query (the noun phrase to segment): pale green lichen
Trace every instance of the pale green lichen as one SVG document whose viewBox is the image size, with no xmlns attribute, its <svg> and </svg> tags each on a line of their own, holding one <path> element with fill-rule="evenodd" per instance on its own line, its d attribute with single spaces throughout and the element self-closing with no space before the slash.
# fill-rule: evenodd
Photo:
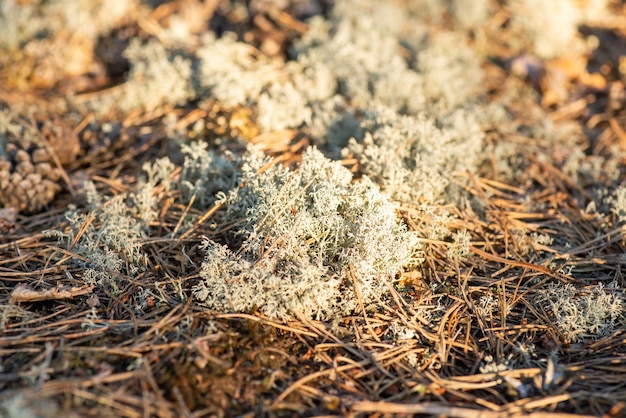
<svg viewBox="0 0 626 418">
<path fill-rule="evenodd" d="M 252 155 L 243 167 L 242 187 L 232 190 L 223 197 L 222 203 L 227 209 L 222 221 L 236 224 L 235 232 L 227 240 L 229 247 L 205 238 L 204 246 L 207 255 L 201 271 L 202 282 L 195 288 L 194 295 L 203 304 L 216 310 L 237 311 L 257 310 L 271 317 L 286 319 L 302 314 L 309 317 L 328 318 L 333 315 L 350 313 L 357 309 L 361 300 L 366 306 L 384 296 L 397 273 L 419 262 L 417 237 L 398 219 L 395 208 L 368 178 L 352 184 L 352 174 L 338 163 L 328 160 L 317 150 L 309 149 L 304 156 L 301 166 L 295 170 L 274 166 L 264 171 L 260 170 L 269 161 Z"/>
<path fill-rule="evenodd" d="M 623 290 L 616 283 L 606 286 L 600 284 L 577 290 L 572 284 L 550 284 L 545 289 L 538 292 L 534 302 L 550 313 L 550 317 L 560 331 L 565 342 L 578 342 L 583 341 L 587 338 L 600 338 L 610 335 L 616 328 L 624 326 L 624 320 L 625 302 Z"/>
</svg>

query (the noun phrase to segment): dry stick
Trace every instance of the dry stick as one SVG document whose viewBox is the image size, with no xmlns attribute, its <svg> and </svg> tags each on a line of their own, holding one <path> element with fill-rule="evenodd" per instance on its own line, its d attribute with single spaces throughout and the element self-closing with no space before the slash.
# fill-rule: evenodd
<svg viewBox="0 0 626 418">
<path fill-rule="evenodd" d="M 415 350 L 410 347 L 402 346 L 397 348 L 392 348 L 382 353 L 378 356 L 376 360 L 381 363 L 385 366 L 388 367 L 400 361 L 410 353 L 414 351 L 424 351 L 422 350 Z M 377 370 L 372 368 L 361 372 L 357 372 L 353 377 L 355 379 L 360 379 L 371 374 Z M 394 380 L 402 380 L 402 376 L 395 376 L 390 374 L 386 374 L 386 376 Z"/>
<path fill-rule="evenodd" d="M 189 307 L 188 303 L 187 305 L 177 305 L 161 319 L 148 330 L 141 334 L 146 337 L 153 333 L 157 336 L 157 331 L 164 326 L 172 322 L 177 320 L 179 318 L 172 318 L 177 314 L 180 318 L 186 312 Z M 135 326 L 138 327 L 138 323 L 135 322 Z"/>
<path fill-rule="evenodd" d="M 180 411 L 183 415 L 183 417 L 188 418 L 194 417 L 193 416 L 192 412 L 188 409 L 187 405 L 178 386 L 173 387 L 173 393 Z"/>
<path fill-rule="evenodd" d="M 24 248 L 29 244 L 34 245 L 32 246 L 39 247 L 41 239 L 46 237 L 45 233 L 39 233 L 28 236 L 0 245 L 0 251 L 7 251 L 10 247 L 14 247 L 18 246 Z"/>
<path fill-rule="evenodd" d="M 448 382 L 476 382 L 493 381 L 504 377 L 521 378 L 532 378 L 543 373 L 542 369 L 535 367 L 536 368 L 515 369 L 503 370 L 498 372 L 486 373 L 481 373 L 469 375 L 456 376 L 446 380 Z"/>
<path fill-rule="evenodd" d="M 367 316 L 362 297 L 360 290 L 360 288 L 356 270 L 351 263 L 349 266 L 349 274 L 351 279 L 352 279 L 355 292 L 359 306 L 362 312 L 363 318 L 366 324 L 367 329 L 375 341 L 380 342 L 380 340 L 370 325 L 370 320 Z"/>
<path fill-rule="evenodd" d="M 297 137 L 297 131 L 293 129 L 289 130 L 277 131 L 260 134 L 251 139 L 250 142 L 256 145 L 260 145 L 263 150 L 268 150 L 270 151 L 275 150 L 279 152 L 288 150 L 289 143 Z"/>
<path fill-rule="evenodd" d="M 103 183 L 111 189 L 118 192 L 123 193 L 128 193 L 130 189 L 129 185 L 123 184 L 121 179 L 103 177 L 96 175 L 92 175 L 90 179 L 94 183 L 96 182 Z"/>
<path fill-rule="evenodd" d="M 624 226 L 620 226 L 598 237 L 586 242 L 580 246 L 570 249 L 555 257 L 556 259 L 563 258 L 580 253 L 589 251 L 591 245 L 602 241 L 608 238 L 608 240 L 605 244 L 610 244 L 623 239 L 624 235 Z"/>
<path fill-rule="evenodd" d="M 504 251 L 508 256 L 508 230 L 506 220 L 506 218 L 499 207 L 493 203 L 493 200 L 488 198 L 484 190 L 484 186 L 479 179 L 475 177 L 472 173 L 468 171 L 467 175 L 470 181 L 474 186 L 477 194 L 485 203 L 487 208 L 488 208 L 494 212 L 494 214 L 499 213 L 499 217 L 502 223 L 503 230 L 504 234 Z M 486 243 L 489 244 L 491 247 L 491 243 Z"/>
<path fill-rule="evenodd" d="M 609 122 L 610 126 L 616 135 L 617 135 L 622 146 L 626 144 L 626 132 L 622 129 L 617 121 L 614 117 L 610 117 Z"/>
<path fill-rule="evenodd" d="M 471 266 L 470 270 L 465 274 L 461 274 L 460 268 L 458 262 L 455 267 L 456 269 L 456 275 L 458 279 L 458 283 L 461 294 L 465 303 L 466 307 L 474 311 L 476 310 L 473 305 L 469 303 L 468 287 L 469 289 L 468 282 L 473 269 Z M 471 336 L 471 319 L 467 323 L 466 336 L 465 340 L 465 344 L 469 349 L 464 349 L 464 353 L 467 355 L 468 351 L 474 351 L 477 346 L 476 342 L 474 340 Z M 473 347 L 470 346 L 470 339 L 472 339 Z M 461 277 L 464 279 L 461 282 Z"/>
<path fill-rule="evenodd" d="M 73 259 L 78 260 L 85 262 L 91 262 L 88 258 L 81 255 L 65 249 L 58 247 L 53 247 L 54 251 L 51 257 L 57 254 L 55 253 L 61 253 L 65 255 L 57 261 L 54 265 L 56 267 L 49 267 L 51 268 L 55 268 L 59 271 L 59 266 L 63 266 L 67 260 Z M 36 272 L 46 271 L 50 268 L 45 268 Z"/>
<path fill-rule="evenodd" d="M 589 394 L 586 392 L 581 391 L 576 393 L 568 393 L 544 397 L 545 398 L 531 399 L 521 399 L 510 404 L 512 406 L 502 408 L 503 412 L 506 412 L 509 416 L 518 413 L 522 413 L 531 409 L 541 408 L 567 401 L 578 396 Z M 556 416 L 562 416 L 560 414 Z"/>
<path fill-rule="evenodd" d="M 334 371 L 341 375 L 347 380 L 355 381 L 371 374 L 377 370 L 393 381 L 388 384 L 393 384 L 397 381 L 402 381 L 401 377 L 395 376 L 386 369 L 381 363 L 391 357 L 395 356 L 395 353 L 390 350 L 379 355 L 377 353 L 371 354 L 363 350 L 363 347 L 381 346 L 385 348 L 390 347 L 388 344 L 376 343 L 367 344 L 362 347 L 360 343 L 357 343 L 357 347 L 363 351 L 365 359 L 360 362 L 356 362 L 348 357 L 342 356 L 337 356 L 332 360 L 333 368 L 328 370 L 329 372 Z M 364 369 L 364 366 L 369 365 L 374 366 L 374 368 L 358 372 L 351 376 L 346 375 L 336 366 L 336 362 L 342 359 L 347 362 L 351 362 L 355 368 Z M 340 347 L 354 354 L 354 352 L 350 347 L 343 343 L 335 343 L 333 344 L 318 344 L 316 348 L 327 348 Z M 383 364 L 387 366 L 399 360 L 394 358 L 392 361 Z M 403 347 L 398 349 L 406 351 Z M 330 364 L 330 359 L 327 360 Z"/>
<path fill-rule="evenodd" d="M 360 353 L 349 345 L 340 340 L 334 335 L 326 330 L 323 326 L 319 326 L 315 324 L 312 320 L 310 320 L 297 311 L 295 313 L 298 319 L 305 325 L 312 329 L 318 333 L 315 337 L 325 337 L 333 341 L 344 349 L 352 354 L 356 357 L 360 357 Z"/>
<path fill-rule="evenodd" d="M 367 401 L 360 401 L 353 404 L 351 408 L 351 412 L 379 413 L 388 414 L 425 414 L 433 416 L 444 416 L 460 418 L 507 418 L 512 416 L 512 413 L 507 411 L 500 412 L 494 411 L 488 411 L 462 407 L 446 406 L 440 404 L 430 403 L 410 404 L 390 403 L 382 401 L 377 402 Z M 541 412 L 536 412 L 523 415 L 526 417 L 533 418 L 590 418 L 593 416 L 588 416 L 573 414 Z"/>
<path fill-rule="evenodd" d="M 154 376 L 154 374 L 148 361 L 144 361 L 142 365 L 142 369 L 144 369 L 143 377 L 152 390 L 156 399 L 159 404 L 168 404 L 164 397 Z"/>
<path fill-rule="evenodd" d="M 373 362 L 372 360 L 368 359 L 353 364 L 336 367 L 310 374 L 298 380 L 291 385 L 273 401 L 273 406 L 281 402 L 291 393 L 306 383 L 329 374 L 337 373 L 357 367 L 364 367 Z M 315 325 L 315 324 L 300 314 L 296 312 L 296 314 L 303 323 L 319 333 L 320 334 L 315 336 L 325 336 L 331 339 L 347 351 L 356 356 L 359 356 L 359 352 L 348 345 L 342 342 L 336 337 L 324 329 Z M 388 373 L 388 372 L 384 370 L 382 371 Z"/>
<path fill-rule="evenodd" d="M 140 410 L 143 414 L 140 416 L 144 418 L 150 417 L 167 418 L 180 416 L 180 411 L 178 414 L 174 413 L 175 409 L 175 406 L 173 402 L 167 401 L 162 405 L 160 405 L 155 402 L 154 395 L 149 392 L 145 386 L 141 388 L 141 394 L 145 396 L 147 395 L 147 400 L 144 396 L 139 400 L 139 394 L 134 395 L 131 388 L 136 382 L 130 382 L 119 388 L 110 388 L 106 396 L 113 397 L 114 395 L 116 400 L 128 406 L 137 408 L 135 410 L 138 414 Z M 143 409 L 146 405 L 150 405 L 150 409 Z M 140 381 L 140 377 L 138 376 L 137 380 Z"/>
<path fill-rule="evenodd" d="M 298 380 L 292 384 L 284 391 L 274 400 L 273 405 L 281 402 L 290 394 L 300 387 L 309 382 L 325 376 L 340 372 L 346 371 L 352 369 L 356 367 L 365 367 L 370 363 L 369 360 L 364 360 L 354 364 L 350 364 L 329 369 L 324 370 L 310 374 Z"/>
<path fill-rule="evenodd" d="M 95 211 L 91 211 L 85 218 L 79 229 L 73 239 L 68 249 L 69 250 L 71 251 L 74 247 L 80 240 L 80 238 L 84 235 L 87 230 L 89 226 L 94 220 L 96 216 Z"/>
<path fill-rule="evenodd" d="M 179 237 L 180 241 L 184 240 L 196 230 L 209 218 L 223 206 L 223 202 L 217 202 L 213 207 L 208 210 L 188 229 Z"/>
<path fill-rule="evenodd" d="M 444 327 L 449 326 L 448 321 L 452 313 L 456 311 L 462 307 L 463 300 L 458 299 L 451 308 L 446 310 L 446 311 L 442 317 L 440 325 L 437 334 L 440 338 L 439 339 L 439 346 L 438 348 L 440 360 L 443 363 L 448 363 L 447 359 L 450 352 L 450 348 L 453 344 L 451 343 L 456 343 L 457 348 L 459 343 L 453 339 L 446 338 L 446 334 Z M 465 350 L 468 348 L 464 347 L 462 348 Z"/>
<path fill-rule="evenodd" d="M 69 299 L 79 296 L 89 294 L 93 291 L 93 286 L 67 286 L 57 287 L 49 289 L 35 290 L 24 284 L 20 284 L 12 290 L 9 300 L 9 303 L 31 302 L 37 302 L 50 300 Z"/>
<path fill-rule="evenodd" d="M 488 260 L 517 267 L 526 268 L 545 274 L 553 278 L 557 279 L 563 283 L 583 283 L 579 280 L 567 275 L 554 272 L 545 267 L 530 263 L 508 259 L 491 254 L 481 250 L 473 246 L 470 246 L 471 251 L 479 256 Z"/>
<path fill-rule="evenodd" d="M 191 198 L 188 204 L 185 208 L 183 212 L 180 216 L 178 221 L 172 233 L 172 237 L 175 237 L 187 214 L 195 201 L 196 197 L 196 194 L 194 193 Z M 182 237 L 179 239 L 181 240 L 184 238 Z"/>
<path fill-rule="evenodd" d="M 125 405 L 110 398 L 106 396 L 99 396 L 88 391 L 76 388 L 74 388 L 70 391 L 73 396 L 87 400 L 89 400 L 103 406 L 107 406 L 112 409 L 117 410 L 120 415 L 118 416 L 135 417 L 141 417 L 140 413 L 135 409 L 134 410 L 131 406 Z"/>
<path fill-rule="evenodd" d="M 71 309 L 70 305 L 52 313 L 51 314 L 26 321 L 21 321 L 13 323 L 5 324 L 4 329 L 5 332 L 13 328 L 21 328 L 26 329 L 30 325 L 38 323 L 44 323 L 53 317 L 58 316 L 66 312 Z M 32 332 L 37 332 L 39 328 L 32 328 L 28 330 Z M 44 325 L 41 329 L 43 328 L 48 329 L 49 325 Z M 2 337 L 0 337 L 0 344 L 2 340 Z"/>
<path fill-rule="evenodd" d="M 507 190 L 514 193 L 521 195 L 525 194 L 525 191 L 522 189 L 514 186 L 491 179 L 479 177 L 480 182 L 484 185 L 490 186 L 489 190 L 504 197 L 509 196 L 500 192 L 500 189 Z"/>
<path fill-rule="evenodd" d="M 230 362 L 223 360 L 216 356 L 212 355 L 198 343 L 198 339 L 197 338 L 193 340 L 187 346 L 188 348 L 192 348 L 196 350 L 204 360 L 213 364 L 214 365 L 223 369 L 228 369 L 232 366 Z"/>
<path fill-rule="evenodd" d="M 0 279 L 3 280 L 11 281 L 10 278 L 31 277 L 36 273 L 43 274 L 54 273 L 58 273 L 58 267 L 50 267 L 35 271 L 13 272 L 0 271 Z M 21 279 L 13 281 L 22 281 Z"/>
<path fill-rule="evenodd" d="M 186 128 L 192 124 L 203 118 L 207 116 L 207 111 L 200 109 L 196 108 L 191 111 L 181 118 L 174 124 L 173 129 L 176 130 L 181 130 Z"/>
<path fill-rule="evenodd" d="M 293 333 L 297 335 L 305 335 L 313 338 L 315 337 L 319 337 L 319 334 L 313 333 L 308 331 L 295 328 L 285 325 L 252 315 L 248 314 L 232 313 L 234 314 L 225 314 L 211 315 L 212 318 L 221 319 L 245 319 L 250 320 L 256 322 L 260 322 L 267 325 L 286 331 Z"/>
<path fill-rule="evenodd" d="M 59 395 L 67 393 L 74 388 L 83 388 L 83 389 L 103 384 L 120 382 L 134 378 L 138 373 L 138 371 L 132 371 L 128 372 L 112 374 L 104 372 L 92 377 L 81 380 L 74 378 L 68 378 L 46 381 L 39 392 L 32 388 L 21 391 L 26 397 L 30 393 L 39 397 L 45 397 Z"/>
<path fill-rule="evenodd" d="M 584 197 L 590 201 L 594 200 L 592 196 L 581 186 L 569 176 L 561 170 L 552 164 L 544 161 L 540 161 L 536 156 L 531 153 L 528 156 L 529 160 L 534 163 L 539 165 L 546 170 L 562 180 L 571 188 L 576 190 L 581 193 Z"/>
<path fill-rule="evenodd" d="M 506 299 L 507 295 L 506 288 L 506 284 L 502 276 L 499 282 L 500 290 L 498 299 L 500 312 L 500 320 L 501 324 L 507 324 L 507 301 Z M 493 333 L 497 340 L 496 340 L 500 349 L 502 348 L 503 338 L 499 337 L 496 333 Z M 497 350 L 501 353 L 503 351 Z"/>
<path fill-rule="evenodd" d="M 359 380 L 358 373 L 356 373 L 352 376 L 342 371 L 339 371 L 338 363 L 345 363 L 345 365 L 351 364 L 356 371 L 363 368 L 358 362 L 348 357 L 340 355 L 338 355 L 332 358 L 332 368 L 327 370 L 335 371 L 337 375 L 341 376 L 346 381 L 351 382 L 354 386 L 355 392 L 357 389 L 361 392 L 361 396 L 369 397 L 374 396 L 373 390 L 374 389 L 365 384 L 360 384 Z M 333 376 L 332 380 L 337 382 L 338 380 L 337 376 Z M 368 371 L 372 371 L 371 367 Z"/>
</svg>

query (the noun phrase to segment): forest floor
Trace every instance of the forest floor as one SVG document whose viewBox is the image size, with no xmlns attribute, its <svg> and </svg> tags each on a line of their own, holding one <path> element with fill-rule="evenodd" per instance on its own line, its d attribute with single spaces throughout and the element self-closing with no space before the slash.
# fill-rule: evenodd
<svg viewBox="0 0 626 418">
<path fill-rule="evenodd" d="M 386 296 L 342 315 L 273 314 L 264 305 L 245 309 L 221 309 L 197 298 L 200 284 L 207 281 L 205 236 L 227 244 L 226 236 L 241 223 L 226 221 L 228 201 L 204 198 L 182 180 L 191 170 L 183 162 L 180 143 L 206 142 L 214 154 L 242 156 L 253 143 L 277 163 L 296 171 L 308 145 L 317 146 L 352 172 L 356 183 L 367 173 L 366 153 L 342 143 L 343 153 L 318 138 L 311 117 L 276 125 L 260 117 L 266 95 L 234 104 L 223 99 L 248 82 L 244 71 L 284 67 L 293 57 L 292 47 L 312 29 L 311 16 L 331 17 L 334 1 L 220 1 L 180 0 L 157 2 L 130 1 L 117 19 L 99 28 L 109 10 L 69 14 L 96 33 L 57 29 L 54 23 L 38 31 L 16 24 L 16 41 L 2 40 L 0 56 L 0 148 L 0 173 L 13 170 L 34 181 L 16 168 L 21 161 L 11 146 L 31 134 L 48 151 L 58 186 L 2 182 L 0 218 L 0 417 L 398 416 L 505 417 L 626 416 L 626 279 L 620 270 L 626 263 L 626 107 L 626 4 L 606 1 L 602 13 L 578 18 L 569 41 L 559 53 L 544 52 L 516 17 L 516 1 L 475 1 L 485 12 L 474 21 L 464 22 L 462 12 L 441 6 L 420 24 L 427 35 L 454 32 L 476 56 L 481 75 L 473 91 L 445 110 L 437 106 L 436 128 L 452 108 L 476 113 L 479 128 L 476 164 L 454 163 L 437 171 L 446 181 L 445 193 L 402 199 L 390 197 L 404 226 L 418 236 L 420 262 L 390 278 Z M 219 80 L 201 93 L 184 93 L 174 73 L 170 92 L 148 101 L 170 77 L 135 93 L 137 107 L 120 91 L 171 71 L 195 70 L 170 57 L 167 65 L 141 69 L 141 58 L 124 52 L 137 38 L 146 45 L 156 39 L 171 55 L 207 65 L 193 54 L 209 31 L 218 39 L 233 31 L 239 47 L 245 44 L 252 59 L 241 58 L 242 73 L 221 97 Z M 28 8 L 30 22 L 55 18 L 64 2 L 9 1 L 0 6 L 3 22 L 20 20 Z M 336 84 L 357 124 L 367 119 L 370 107 L 350 93 L 349 76 Z M 173 162 L 170 170 L 152 183 L 145 178 L 151 164 L 165 156 Z M 409 68 L 420 47 L 400 42 L 395 47 Z M 37 202 L 16 197 L 30 189 L 49 197 Z M 40 163 L 31 138 L 25 149 L 35 165 Z M 111 219 L 127 223 L 113 240 Z M 413 115 L 407 94 L 398 114 Z M 464 89 L 462 68 L 449 83 Z M 397 1 L 399 9 L 412 16 L 411 2 Z M 430 116 L 428 95 L 417 114 Z M 500 116 L 481 116 L 481 110 L 496 107 Z M 205 183 L 222 173 L 210 171 L 199 176 Z M 185 33 L 197 44 L 176 44 Z M 137 208 L 148 201 L 150 216 Z M 570 2 L 581 12 L 587 2 Z M 361 13 L 378 18 L 376 8 Z M 152 200 L 138 198 L 146 189 Z M 414 72 L 428 76 L 418 64 Z"/>
</svg>

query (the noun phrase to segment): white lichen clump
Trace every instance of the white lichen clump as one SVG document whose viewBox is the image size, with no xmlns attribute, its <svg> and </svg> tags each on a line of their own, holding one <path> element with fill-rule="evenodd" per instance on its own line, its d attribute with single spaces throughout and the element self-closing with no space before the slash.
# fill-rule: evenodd
<svg viewBox="0 0 626 418">
<path fill-rule="evenodd" d="M 624 319 L 625 302 L 623 289 L 614 284 L 606 287 L 602 284 L 595 285 L 579 291 L 571 284 L 562 285 L 556 284 L 551 284 L 537 295 L 535 302 L 551 313 L 551 317 L 561 333 L 565 342 L 580 342 L 587 338 L 598 338 L 610 335 L 617 327 L 624 326 Z"/>
<path fill-rule="evenodd" d="M 228 191 L 239 184 L 237 158 L 233 156 L 220 155 L 209 149 L 206 142 L 194 141 L 188 144 L 181 144 L 181 150 L 184 156 L 184 161 L 182 165 L 182 171 L 178 183 L 183 201 L 188 204 L 192 199 L 201 207 L 206 207 L 215 202 L 215 195 L 219 192 Z"/>
<path fill-rule="evenodd" d="M 138 4 L 133 0 L 106 0 L 95 2 L 88 0 L 80 0 L 69 2 L 58 0 L 47 1 L 41 0 L 30 1 L 4 0 L 0 4 L 0 48 L 18 48 L 34 38 L 42 38 L 44 34 L 48 36 L 63 31 L 68 31 L 76 36 L 84 36 L 92 40 L 107 32 L 124 18 Z"/>
<path fill-rule="evenodd" d="M 100 197 L 92 182 L 87 182 L 85 186 L 89 213 L 81 213 L 75 210 L 70 210 L 65 214 L 70 228 L 65 231 L 45 231 L 48 235 L 56 237 L 67 245 L 67 250 L 79 255 L 72 260 L 77 265 L 84 268 L 83 279 L 87 284 L 94 286 L 98 285 L 107 286 L 116 291 L 118 281 L 127 276 L 131 277 L 144 270 L 148 257 L 143 249 L 143 245 L 148 234 L 150 222 L 156 221 L 158 201 L 157 185 L 161 187 L 161 191 L 166 191 L 169 187 L 169 177 L 174 167 L 166 158 L 143 166 L 148 175 L 147 181 L 139 185 L 133 193 L 123 194 L 107 199 Z"/>
<path fill-rule="evenodd" d="M 367 308 L 370 303 L 384 297 L 396 274 L 419 262 L 417 237 L 399 220 L 394 206 L 379 192 L 378 187 L 366 178 L 354 183 L 350 172 L 338 163 L 327 159 L 318 150 L 311 148 L 304 155 L 301 166 L 294 171 L 277 165 L 264 169 L 269 160 L 256 156 L 249 157 L 242 170 L 242 187 L 232 190 L 221 199 L 227 210 L 222 221 L 236 224 L 228 247 L 206 238 L 204 244 L 206 258 L 201 271 L 202 282 L 194 289 L 194 296 L 208 307 L 222 311 L 259 311 L 272 318 L 289 319 L 301 314 L 307 317 L 328 318 L 337 314 L 347 314 L 361 307 Z"/>
<path fill-rule="evenodd" d="M 380 185 L 383 191 L 394 199 L 403 202 L 432 204 L 441 200 L 449 201 L 451 196 L 444 196 L 455 172 L 474 171 L 481 158 L 483 143 L 483 134 L 472 113 L 462 110 L 458 110 L 439 120 L 424 114 L 416 116 L 402 116 L 384 107 L 380 107 L 370 113 L 363 125 L 367 133 L 361 141 L 352 140 L 347 147 L 348 151 L 359 159 L 362 171 Z"/>
<path fill-rule="evenodd" d="M 129 61 L 131 68 L 127 76 L 127 81 L 110 95 L 104 95 L 86 103 L 87 108 L 99 115 L 107 115 L 114 109 L 119 112 L 128 112 L 139 109 L 153 109 L 160 106 L 168 105 L 181 106 L 195 99 L 197 94 L 192 82 L 192 60 L 178 51 L 169 49 L 159 41 L 154 38 L 144 43 L 134 38 L 123 54 Z M 81 105 L 80 101 L 77 105 Z"/>
<path fill-rule="evenodd" d="M 626 185 L 620 185 L 613 193 L 608 199 L 611 207 L 611 211 L 615 216 L 620 224 L 626 221 Z"/>
<path fill-rule="evenodd" d="M 583 22 L 583 14 L 571 0 L 553 0 L 549 1 L 539 0 L 509 0 L 511 10 L 515 11 L 513 18 L 513 25 L 518 25 L 520 29 L 529 39 L 534 53 L 541 58 L 552 58 L 572 50 L 576 40 L 579 25 Z"/>
</svg>

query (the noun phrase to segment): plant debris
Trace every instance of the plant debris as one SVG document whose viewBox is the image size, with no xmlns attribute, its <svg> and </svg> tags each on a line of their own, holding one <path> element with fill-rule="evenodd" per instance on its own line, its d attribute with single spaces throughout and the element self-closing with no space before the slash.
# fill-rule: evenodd
<svg viewBox="0 0 626 418">
<path fill-rule="evenodd" d="M 621 1 L 527 0 L 319 0 L 25 1 L 0 1 L 0 253 L 0 416 L 49 417 L 354 416 L 624 416 L 626 409 L 626 281 L 621 271 L 626 261 L 626 116 L 625 5 Z"/>
</svg>

